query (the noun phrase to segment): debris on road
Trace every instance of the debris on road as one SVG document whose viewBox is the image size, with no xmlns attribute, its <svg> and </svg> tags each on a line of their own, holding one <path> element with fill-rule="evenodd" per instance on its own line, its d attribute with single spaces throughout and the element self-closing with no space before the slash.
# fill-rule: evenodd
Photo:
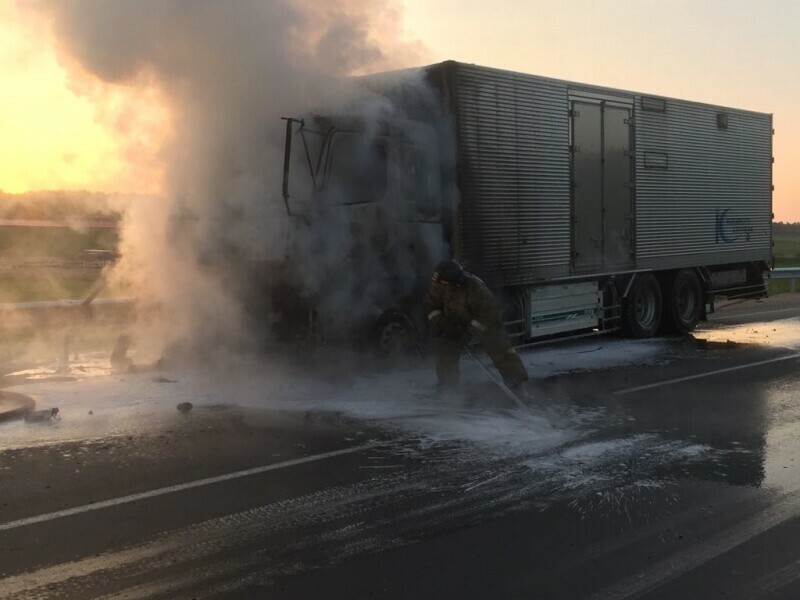
<svg viewBox="0 0 800 600">
<path fill-rule="evenodd" d="M 46 422 L 52 420 L 60 420 L 58 407 L 52 407 L 54 408 L 35 411 L 29 411 L 24 416 L 24 420 L 27 422 Z"/>
<path fill-rule="evenodd" d="M 22 417 L 26 413 L 32 410 L 35 406 L 35 401 L 28 396 L 16 393 L 0 391 L 0 421 Z"/>
<path fill-rule="evenodd" d="M 187 413 L 192 410 L 193 406 L 194 405 L 190 402 L 185 402 L 181 403 L 176 406 L 177 410 L 183 413 Z"/>
<path fill-rule="evenodd" d="M 117 373 L 136 374 L 163 370 L 166 364 L 166 360 L 164 356 L 154 362 L 143 364 L 136 364 L 128 354 L 133 342 L 131 336 L 127 334 L 120 334 L 117 339 L 110 358 L 111 370 Z M 161 378 L 165 381 L 156 381 L 162 383 L 172 381 Z"/>
<path fill-rule="evenodd" d="M 161 376 L 155 376 L 157 377 L 153 377 L 153 382 L 158 383 L 177 383 L 177 381 Z"/>
</svg>

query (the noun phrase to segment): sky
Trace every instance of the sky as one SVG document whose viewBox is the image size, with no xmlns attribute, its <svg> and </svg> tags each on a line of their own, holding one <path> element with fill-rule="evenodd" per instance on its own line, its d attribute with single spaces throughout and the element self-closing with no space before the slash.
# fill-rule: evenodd
<svg viewBox="0 0 800 600">
<path fill-rule="evenodd" d="M 800 170 L 793 165 L 800 157 L 800 111 L 795 107 L 800 96 L 800 36 L 795 32 L 800 21 L 800 3 L 789 0 L 691 0 L 602 0 L 543 0 L 403 0 L 402 23 L 405 38 L 424 47 L 424 61 L 430 63 L 451 59 L 560 78 L 765 112 L 774 114 L 774 208 L 776 220 L 800 221 Z M 16 193 L 41 189 L 82 189 L 111 192 L 158 193 L 162 183 L 158 160 L 140 160 L 169 126 L 169 115 L 159 108 L 156 93 L 119 89 L 102 103 L 93 102 L 93 95 L 113 93 L 106 89 L 86 90 L 86 83 L 72 80 L 56 55 L 55 44 L 45 28 L 30 26 L 15 8 L 15 0 L 0 0 L 0 140 L 0 190 Z"/>
<path fill-rule="evenodd" d="M 8 4 L 0 5 L 0 103 L 0 189 L 9 192 L 20 192 L 43 188 L 103 187 L 107 183 L 99 172 L 106 171 L 102 157 L 115 156 L 113 136 L 95 121 L 92 103 L 86 98 L 78 97 L 68 89 L 66 72 L 57 62 L 51 48 L 39 43 L 27 29 L 13 19 Z"/>
<path fill-rule="evenodd" d="M 155 90 L 90 88 L 87 81 L 72 78 L 66 65 L 60 62 L 52 36 L 45 24 L 32 20 L 22 11 L 14 9 L 16 0 L 0 0 L 0 139 L 0 190 L 9 193 L 59 189 L 140 194 L 155 194 L 161 190 L 161 168 L 152 162 L 157 154 L 142 147 L 157 145 L 161 131 L 169 131 L 166 110 L 159 103 Z M 125 130 L 124 138 L 118 134 Z"/>
</svg>

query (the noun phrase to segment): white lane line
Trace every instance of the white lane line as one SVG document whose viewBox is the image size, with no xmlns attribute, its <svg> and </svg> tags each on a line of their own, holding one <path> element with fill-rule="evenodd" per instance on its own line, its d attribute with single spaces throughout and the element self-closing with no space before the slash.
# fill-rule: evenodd
<svg viewBox="0 0 800 600">
<path fill-rule="evenodd" d="M 331 458 L 364 451 L 378 447 L 380 443 L 372 443 L 304 457 L 207 478 L 174 485 L 67 509 L 21 519 L 0 524 L 0 532 L 70 516 L 103 509 L 129 503 L 217 483 L 314 462 Z"/>
<path fill-rule="evenodd" d="M 155 539 L 145 541 L 139 545 L 50 566 L 0 579 L 0 600 L 27 592 L 25 598 L 43 597 L 54 598 L 69 596 L 71 591 L 80 590 L 83 597 L 95 597 L 91 592 L 104 587 L 103 582 L 127 578 L 131 587 L 118 593 L 125 598 L 152 597 L 136 591 L 141 588 L 133 582 L 155 577 L 147 586 L 160 582 L 158 572 L 177 585 L 180 572 L 194 573 L 197 582 L 210 580 L 214 575 L 227 573 L 226 568 L 239 568 L 250 564 L 249 560 L 257 556 L 251 553 L 246 557 L 239 557 L 241 549 L 248 548 L 257 540 L 291 531 L 298 531 L 313 523 L 317 529 L 345 517 L 360 514 L 363 506 L 371 506 L 408 489 L 408 481 L 396 478 L 353 483 L 315 491 L 309 494 L 282 500 L 159 533 Z M 263 567 L 280 558 L 261 556 L 258 566 Z M 354 536 L 363 529 L 355 526 L 347 530 Z M 174 589 L 168 598 L 181 596 Z M 193 565 L 199 565 L 202 572 L 199 576 Z M 300 540 L 315 539 L 312 533 L 306 538 Z"/>
<path fill-rule="evenodd" d="M 589 596 L 589 600 L 621 600 L 641 597 L 690 572 L 729 551 L 751 541 L 756 537 L 796 517 L 798 510 L 794 496 L 789 499 L 784 500 L 714 536 L 669 556 L 607 588 Z M 763 597 L 760 593 L 755 596 Z"/>
<path fill-rule="evenodd" d="M 738 588 L 731 597 L 735 599 L 737 598 L 748 600 L 755 598 L 777 597 L 782 590 L 792 584 L 800 578 L 800 560 L 795 560 L 789 564 L 767 573 L 754 581 L 750 581 L 746 584 Z"/>
<path fill-rule="evenodd" d="M 763 365 L 800 358 L 800 353 L 796 353 L 791 355 L 735 366 L 678 378 L 663 381 L 621 390 L 615 391 L 614 394 L 619 395 L 623 395 L 641 391 L 708 377 L 730 372 L 747 369 Z"/>
<path fill-rule="evenodd" d="M 162 555 L 168 554 L 172 556 L 183 547 L 175 539 L 167 542 L 158 542 L 111 553 L 105 553 L 85 559 L 68 563 L 61 563 L 35 571 L 0 579 L 0 598 L 10 598 L 23 593 L 58 585 L 63 583 L 70 579 L 77 579 L 87 577 L 99 571 L 106 571 L 110 578 L 124 567 Z M 49 589 L 51 597 L 57 597 L 57 592 Z"/>
</svg>

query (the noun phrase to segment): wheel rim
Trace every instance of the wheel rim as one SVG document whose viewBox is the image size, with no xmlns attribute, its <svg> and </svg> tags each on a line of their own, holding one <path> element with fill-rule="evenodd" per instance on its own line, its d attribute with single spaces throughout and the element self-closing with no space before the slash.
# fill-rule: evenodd
<svg viewBox="0 0 800 600">
<path fill-rule="evenodd" d="M 635 305 L 635 315 L 638 326 L 646 330 L 650 329 L 653 326 L 657 316 L 656 301 L 656 295 L 655 291 L 652 287 L 648 286 L 640 290 L 636 296 Z"/>
<path fill-rule="evenodd" d="M 393 322 L 387 324 L 381 331 L 379 343 L 381 350 L 387 353 L 394 353 L 402 350 L 408 345 L 409 335 L 407 329 L 400 322 Z"/>
</svg>

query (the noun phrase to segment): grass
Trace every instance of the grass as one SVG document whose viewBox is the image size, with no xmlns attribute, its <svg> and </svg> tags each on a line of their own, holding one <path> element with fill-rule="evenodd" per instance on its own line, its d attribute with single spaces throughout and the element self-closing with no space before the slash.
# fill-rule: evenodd
<svg viewBox="0 0 800 600">
<path fill-rule="evenodd" d="M 4 259 L 27 260 L 42 258 L 47 258 L 59 260 L 68 260 L 79 259 L 86 250 L 95 249 L 114 251 L 118 244 L 118 231 L 111 229 L 91 229 L 84 231 L 79 231 L 63 228 L 15 227 L 0 227 L 0 258 Z"/>
<path fill-rule="evenodd" d="M 25 269 L 17 271 L 0 271 L 0 303 L 7 303 L 74 299 L 85 299 L 90 293 L 101 277 L 101 269 Z M 105 289 L 102 295 L 109 296 Z"/>
<path fill-rule="evenodd" d="M 22 302 L 64 299 L 78 299 L 87 297 L 91 289 L 100 276 L 100 270 L 46 269 L 17 272 L 10 272 L 0 273 L 0 302 Z"/>
<path fill-rule="evenodd" d="M 770 295 L 774 295 L 791 292 L 790 280 L 786 279 L 779 280 L 774 280 L 770 281 L 769 286 L 769 291 Z"/>
<path fill-rule="evenodd" d="M 71 358 L 87 353 L 101 350 L 110 353 L 119 334 L 124 331 L 130 321 L 122 320 L 112 323 L 87 320 L 69 325 L 20 330 L 0 333 L 0 387 L 2 387 L 2 376 L 11 371 L 33 367 L 43 359 L 49 363 L 57 361 L 64 351 L 66 336 L 69 336 L 69 352 Z"/>
<path fill-rule="evenodd" d="M 0 264 L 17 265 L 29 263 L 27 267 L 0 269 L 0 303 L 60 300 L 65 299 L 84 299 L 90 294 L 101 275 L 100 268 L 33 268 L 30 263 L 43 260 L 58 261 L 77 261 L 95 258 L 86 250 L 102 250 L 114 253 L 118 244 L 118 232 L 113 229 L 90 229 L 82 231 L 63 228 L 21 227 L 0 227 Z"/>
<path fill-rule="evenodd" d="M 46 260 L 57 262 L 67 261 L 96 260 L 96 255 L 86 250 L 115 251 L 120 235 L 116 229 L 92 228 L 81 230 L 62 228 L 0 226 L 0 296 L 0 303 L 61 300 L 83 300 L 92 292 L 102 273 L 101 268 L 34 268 L 30 266 L 14 268 L 10 266 Z M 55 359 L 63 349 L 65 336 L 71 335 L 71 352 L 83 352 L 98 348 L 111 348 L 121 325 L 89 320 L 38 324 L 19 323 L 22 317 L 3 315 L 0 324 L 0 374 L 13 365 L 17 367 L 46 356 Z M 78 194 L 73 202 L 69 193 L 45 194 L 44 202 L 32 197 L 15 197 L 0 193 L 0 214 L 3 218 L 42 219 L 119 219 L 119 214 L 107 214 L 87 209 L 95 195 Z M 109 296 L 120 295 L 113 290 L 104 290 L 101 295 Z"/>
<path fill-rule="evenodd" d="M 776 268 L 781 268 L 796 267 L 800 266 L 800 235 L 793 235 L 789 233 L 774 234 L 773 255 Z M 788 293 L 791 291 L 791 281 L 787 279 L 781 279 L 770 281 L 770 294 L 775 295 L 775 294 Z"/>
<path fill-rule="evenodd" d="M 800 238 L 787 239 L 782 236 L 780 238 L 776 236 L 774 240 L 773 253 L 776 267 L 795 267 L 800 266 Z"/>
</svg>

